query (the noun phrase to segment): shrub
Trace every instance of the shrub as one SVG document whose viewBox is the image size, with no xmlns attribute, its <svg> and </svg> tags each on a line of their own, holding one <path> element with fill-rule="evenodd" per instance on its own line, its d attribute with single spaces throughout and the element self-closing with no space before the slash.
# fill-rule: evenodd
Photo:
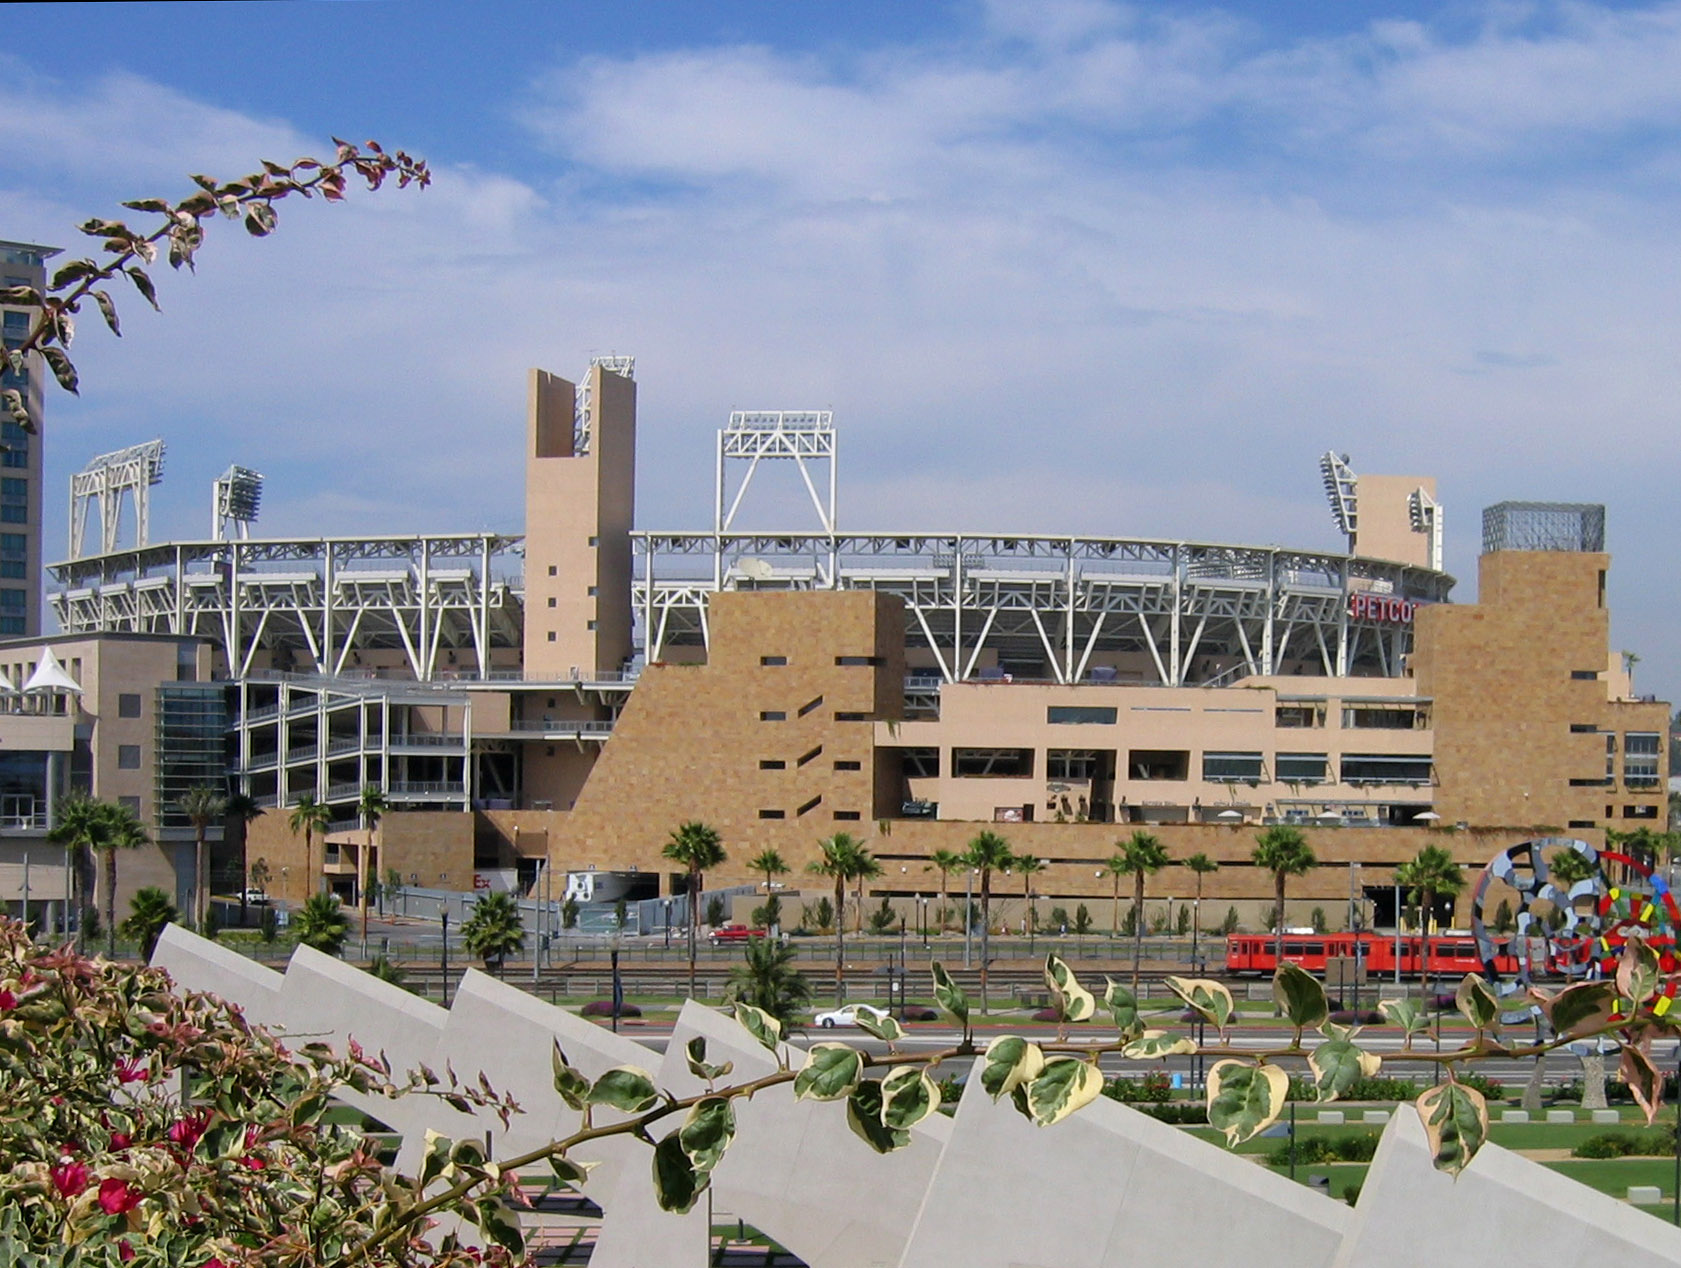
<svg viewBox="0 0 1681 1268">
<path fill-rule="evenodd" d="M 596 1000 L 584 1004 L 580 1009 L 580 1015 L 587 1017 L 613 1017 L 613 1004 L 611 1000 Z M 620 1006 L 619 1017 L 634 1018 L 642 1016 L 641 1008 L 633 1003 L 625 1002 Z"/>
<path fill-rule="evenodd" d="M 1039 1022 L 1062 1023 L 1055 1008 L 1047 1007 L 1037 1010 L 1032 1014 L 1031 1019 Z M 1084 1022 L 1069 1024 L 1085 1024 Z"/>
<path fill-rule="evenodd" d="M 1351 1207 L 1356 1206 L 1363 1186 L 1362 1182 L 1357 1181 L 1347 1185 L 1339 1192 L 1339 1196 Z"/>
<path fill-rule="evenodd" d="M 266 944 L 272 944 L 278 936 L 278 915 L 272 904 L 262 906 L 259 919 L 259 938 Z"/>
<path fill-rule="evenodd" d="M 1118 1076 L 1106 1082 L 1103 1091 L 1106 1096 L 1125 1104 L 1164 1104 L 1171 1099 L 1171 1079 L 1165 1071 L 1156 1070 L 1145 1073 L 1141 1078 L 1135 1079 L 1125 1076 Z"/>
<path fill-rule="evenodd" d="M 1667 1156 L 1673 1154 L 1675 1146 L 1674 1126 L 1649 1131 L 1613 1131 L 1592 1136 L 1578 1144 L 1572 1151 L 1572 1157 L 1599 1160 L 1636 1156 Z"/>
<path fill-rule="evenodd" d="M 1497 1081 L 1474 1070 L 1466 1070 L 1459 1073 L 1458 1079 L 1460 1083 L 1481 1093 L 1487 1101 L 1496 1102 L 1505 1100 L 1505 1087 Z"/>
<path fill-rule="evenodd" d="M 1333 1137 L 1314 1134 L 1300 1136 L 1295 1142 L 1294 1160 L 1297 1165 L 1318 1165 L 1336 1162 L 1369 1162 L 1375 1154 L 1379 1138 L 1377 1132 Z M 1269 1166 L 1284 1167 L 1290 1165 L 1292 1153 L 1290 1143 L 1286 1142 L 1266 1155 Z"/>
</svg>

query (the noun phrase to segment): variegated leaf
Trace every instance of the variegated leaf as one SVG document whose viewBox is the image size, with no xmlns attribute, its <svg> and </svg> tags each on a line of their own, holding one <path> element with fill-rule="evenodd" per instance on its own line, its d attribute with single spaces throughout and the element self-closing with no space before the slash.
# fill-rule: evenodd
<svg viewBox="0 0 1681 1268">
<path fill-rule="evenodd" d="M 1221 1060 L 1208 1071 L 1206 1088 L 1209 1125 L 1224 1133 L 1229 1146 L 1238 1145 L 1258 1134 L 1276 1120 L 1286 1103 L 1289 1077 L 1276 1065 L 1259 1065 L 1237 1060 Z"/>
<path fill-rule="evenodd" d="M 1123 1050 L 1123 1056 L 1133 1060 L 1163 1058 L 1174 1055 L 1186 1055 L 1194 1053 L 1198 1046 L 1190 1038 L 1158 1030 L 1144 1030 L 1138 1037 L 1127 1043 Z"/>
<path fill-rule="evenodd" d="M 795 1099 L 836 1100 L 850 1096 L 860 1081 L 864 1067 L 863 1054 L 845 1043 L 827 1042 L 814 1044 L 808 1051 L 805 1064 L 794 1080 Z"/>
<path fill-rule="evenodd" d="M 883 1125 L 890 1129 L 907 1129 L 938 1110 L 942 1098 L 938 1086 L 922 1067 L 900 1067 L 885 1076 L 881 1081 L 883 1103 L 882 1116 Z"/>
<path fill-rule="evenodd" d="M 984 1054 L 981 1078 L 983 1088 L 995 1102 L 1037 1076 L 1045 1064 L 1043 1053 L 1037 1045 L 1017 1036 L 1002 1036 L 990 1042 Z"/>
<path fill-rule="evenodd" d="M 1122 1042 L 1130 1041 L 1143 1032 L 1144 1026 L 1140 1017 L 1136 998 L 1128 987 L 1106 977 L 1105 1001 Z"/>
<path fill-rule="evenodd" d="M 1290 1022 L 1299 1030 L 1317 1028 L 1325 1022 L 1329 1015 L 1329 1006 L 1323 985 L 1298 965 L 1285 961 L 1277 966 L 1272 989 L 1274 998 Z"/>
<path fill-rule="evenodd" d="M 1309 1064 L 1313 1072 L 1319 1100 L 1334 1101 L 1362 1078 L 1373 1078 L 1381 1067 L 1381 1060 L 1376 1054 L 1365 1051 L 1345 1039 L 1334 1039 L 1318 1045 L 1308 1055 Z"/>
<path fill-rule="evenodd" d="M 1474 1089 L 1451 1080 L 1425 1091 L 1416 1101 L 1417 1110 L 1426 1133 L 1435 1167 L 1454 1176 L 1461 1172 L 1486 1141 L 1488 1133 L 1488 1117 L 1485 1099 Z"/>
<path fill-rule="evenodd" d="M 1041 1126 L 1048 1126 L 1060 1121 L 1101 1095 L 1104 1081 L 1101 1073 L 1094 1064 L 1075 1057 L 1056 1057 L 1047 1061 L 1039 1074 L 1026 1087 L 1027 1102 L 1033 1122 Z"/>
<path fill-rule="evenodd" d="M 1236 1009 L 1230 990 L 1222 983 L 1209 979 L 1186 979 L 1170 975 L 1165 980 L 1169 988 L 1192 1009 L 1222 1031 Z"/>
</svg>

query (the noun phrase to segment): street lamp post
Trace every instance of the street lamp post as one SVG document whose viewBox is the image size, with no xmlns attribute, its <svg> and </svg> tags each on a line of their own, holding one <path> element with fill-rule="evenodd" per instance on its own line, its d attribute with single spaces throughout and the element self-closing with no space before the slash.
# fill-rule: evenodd
<svg viewBox="0 0 1681 1268">
<path fill-rule="evenodd" d="M 974 872 L 971 868 L 966 875 L 966 895 L 964 917 L 964 969 L 972 967 L 973 903 L 973 880 Z"/>
<path fill-rule="evenodd" d="M 449 967 L 448 952 L 449 914 L 446 906 L 440 908 L 440 918 L 442 934 L 441 953 L 442 983 L 442 992 L 443 1006 L 448 1009 L 449 1003 L 449 983 L 448 979 Z"/>
</svg>

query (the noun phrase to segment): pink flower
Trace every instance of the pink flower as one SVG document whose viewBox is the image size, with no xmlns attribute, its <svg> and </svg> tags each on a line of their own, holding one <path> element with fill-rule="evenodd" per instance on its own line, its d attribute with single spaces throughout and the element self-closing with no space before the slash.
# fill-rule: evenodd
<svg viewBox="0 0 1681 1268">
<path fill-rule="evenodd" d="M 118 1249 L 120 1260 L 125 1263 L 131 1261 L 135 1256 L 135 1251 L 127 1239 L 124 1239 L 119 1242 Z"/>
<path fill-rule="evenodd" d="M 0 989 L 0 1012 L 11 1011 L 17 1007 L 18 1000 L 15 994 L 9 989 Z"/>
<path fill-rule="evenodd" d="M 112 1131 L 108 1148 L 115 1153 L 128 1148 L 132 1145 L 132 1135 Z"/>
<path fill-rule="evenodd" d="M 74 1197 L 86 1189 L 89 1182 L 89 1170 L 86 1164 L 72 1159 L 66 1156 L 49 1173 L 53 1184 L 61 1196 L 68 1198 Z"/>
<path fill-rule="evenodd" d="M 98 1203 L 107 1214 L 114 1215 L 122 1214 L 132 1209 L 139 1204 L 142 1198 L 142 1193 L 121 1179 L 111 1178 L 102 1182 L 99 1191 Z"/>
<path fill-rule="evenodd" d="M 167 1138 L 172 1142 L 190 1151 L 202 1136 L 209 1122 L 209 1110 L 199 1110 L 176 1122 L 168 1129 Z"/>
<path fill-rule="evenodd" d="M 137 1059 L 127 1059 L 118 1063 L 115 1072 L 120 1084 L 141 1081 L 148 1081 L 150 1072 L 147 1065 Z"/>
</svg>

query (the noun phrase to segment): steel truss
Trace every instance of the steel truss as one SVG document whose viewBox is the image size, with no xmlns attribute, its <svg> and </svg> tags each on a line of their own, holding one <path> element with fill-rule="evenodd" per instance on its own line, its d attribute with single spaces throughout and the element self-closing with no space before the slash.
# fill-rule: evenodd
<svg viewBox="0 0 1681 1268">
<path fill-rule="evenodd" d="M 905 602 L 908 646 L 930 650 L 945 682 L 971 679 L 988 649 L 1004 660 L 1043 665 L 1045 679 L 1064 684 L 1087 680 L 1094 661 L 1119 652 L 1145 656 L 1159 685 L 1213 685 L 1245 676 L 1286 672 L 1399 677 L 1411 642 L 1411 623 L 1351 617 L 1349 597 L 1357 592 L 1390 595 L 1417 603 L 1445 602 L 1454 580 L 1440 571 L 1340 554 L 1162 540 L 995 534 L 651 533 L 632 534 L 637 570 L 633 595 L 649 660 L 659 660 L 667 647 L 706 642 L 706 598 L 717 589 L 871 589 L 897 595 Z"/>
<path fill-rule="evenodd" d="M 483 534 L 176 542 L 69 561 L 50 568 L 61 589 L 49 600 L 64 633 L 131 632 L 202 636 L 219 643 L 236 678 L 250 674 L 259 650 L 269 650 L 280 667 L 295 665 L 334 675 L 353 669 L 357 650 L 401 648 L 415 678 L 489 675 L 492 650 L 520 647 L 523 615 L 518 582 L 518 535 Z M 498 563 L 517 578 L 513 583 L 491 571 Z"/>
</svg>

